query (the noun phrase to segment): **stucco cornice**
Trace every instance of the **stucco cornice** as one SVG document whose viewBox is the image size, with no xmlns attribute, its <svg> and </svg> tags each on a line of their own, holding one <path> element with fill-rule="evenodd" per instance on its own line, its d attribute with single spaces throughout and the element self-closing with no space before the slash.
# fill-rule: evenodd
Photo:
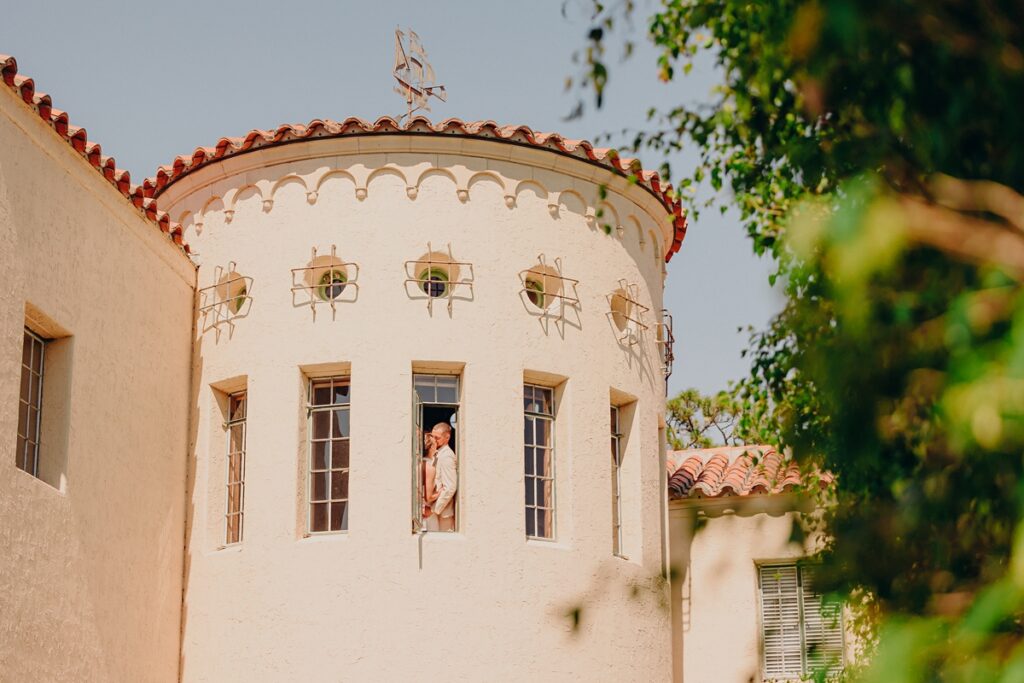
<svg viewBox="0 0 1024 683">
<path fill-rule="evenodd" d="M 566 139 L 556 134 L 536 132 L 525 126 L 499 126 L 492 121 L 469 122 L 451 118 L 435 125 L 419 116 L 402 125 L 387 116 L 372 123 L 358 118 L 348 118 L 343 121 L 315 120 L 306 125 L 284 125 L 272 130 L 254 130 L 239 138 L 222 138 L 214 147 L 199 147 L 189 156 L 178 156 L 172 164 L 160 167 L 154 176 L 145 180 L 142 186 L 145 196 L 156 199 L 191 175 L 259 150 L 322 140 L 342 138 L 356 140 L 353 153 L 376 152 L 427 152 L 514 161 L 590 180 L 631 197 L 634 202 L 643 205 L 649 203 L 638 199 L 641 194 L 653 199 L 658 208 L 654 215 L 656 223 L 667 224 L 665 256 L 666 262 L 679 249 L 687 229 L 686 215 L 671 186 L 663 183 L 656 172 L 643 170 L 635 159 L 621 157 L 614 149 L 597 148 L 585 141 Z M 328 155 L 310 151 L 306 144 L 305 159 Z M 236 168 L 221 170 L 220 176 L 236 173 Z"/>
</svg>

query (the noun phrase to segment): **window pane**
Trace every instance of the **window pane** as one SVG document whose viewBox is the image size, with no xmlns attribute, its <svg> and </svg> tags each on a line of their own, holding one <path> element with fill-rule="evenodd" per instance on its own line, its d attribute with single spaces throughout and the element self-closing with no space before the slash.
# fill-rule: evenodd
<svg viewBox="0 0 1024 683">
<path fill-rule="evenodd" d="M 327 531 L 328 503 L 316 503 L 311 506 L 312 510 L 311 515 L 311 531 Z"/>
<path fill-rule="evenodd" d="M 318 411 L 313 413 L 313 439 L 325 439 L 330 437 L 330 431 L 331 411 Z"/>
<path fill-rule="evenodd" d="M 31 359 L 34 340 L 27 332 L 24 334 L 23 349 L 23 355 L 22 364 L 27 367 L 31 367 Z"/>
<path fill-rule="evenodd" d="M 418 375 L 414 377 L 414 387 L 420 402 L 425 403 L 436 403 L 436 393 L 434 379 L 432 376 Z"/>
<path fill-rule="evenodd" d="M 336 404 L 350 404 L 350 384 L 346 382 L 343 384 L 335 384 L 333 390 L 333 402 Z"/>
<path fill-rule="evenodd" d="M 41 374 L 43 365 L 43 345 L 37 340 L 33 340 L 32 359 L 32 368 L 35 374 Z"/>
<path fill-rule="evenodd" d="M 42 384 L 42 378 L 33 374 L 30 378 L 30 402 L 35 406 L 40 406 L 40 396 Z"/>
<path fill-rule="evenodd" d="M 344 472 L 336 471 L 332 473 L 331 486 L 331 499 L 336 500 L 343 500 L 348 498 L 348 484 L 349 472 Z"/>
<path fill-rule="evenodd" d="M 550 420 L 541 419 L 536 421 L 536 442 L 538 446 L 547 446 L 551 444 L 550 435 L 552 424 Z"/>
<path fill-rule="evenodd" d="M 326 458 L 328 445 L 329 442 L 323 441 L 312 442 L 312 470 L 322 470 L 327 469 L 327 462 Z"/>
<path fill-rule="evenodd" d="M 332 442 L 331 465 L 332 469 L 349 468 L 349 440 L 336 440 Z"/>
<path fill-rule="evenodd" d="M 27 403 L 19 401 L 19 415 L 17 429 L 19 435 L 27 437 L 33 434 L 35 430 L 30 430 L 29 427 L 28 416 L 29 412 Z"/>
<path fill-rule="evenodd" d="M 233 484 L 233 483 L 242 481 L 242 457 L 240 453 L 234 453 L 229 456 L 228 480 L 229 484 Z"/>
<path fill-rule="evenodd" d="M 528 476 L 525 480 L 525 501 L 527 506 L 535 505 L 535 498 L 534 494 L 535 490 L 534 479 Z"/>
<path fill-rule="evenodd" d="M 228 510 L 229 514 L 239 512 L 241 508 L 241 484 L 233 484 L 228 486 Z"/>
<path fill-rule="evenodd" d="M 313 404 L 319 406 L 331 404 L 331 386 L 330 381 L 326 383 L 318 384 L 314 384 L 313 395 Z"/>
<path fill-rule="evenodd" d="M 22 469 L 28 471 L 28 467 L 26 461 L 26 442 L 23 436 L 20 433 L 17 437 L 16 458 L 16 465 Z"/>
<path fill-rule="evenodd" d="M 330 508 L 331 522 L 330 529 L 333 531 L 340 531 L 347 530 L 348 526 L 347 513 L 347 502 L 337 502 L 331 504 Z"/>
<path fill-rule="evenodd" d="M 322 473 L 314 473 L 311 475 L 312 479 L 312 494 L 311 499 L 314 501 L 320 501 L 327 500 L 327 479 L 330 473 L 324 472 Z"/>
<path fill-rule="evenodd" d="M 546 476 L 550 476 L 550 451 L 547 449 L 542 449 L 538 448 L 536 451 L 536 475 L 544 477 Z"/>
<path fill-rule="evenodd" d="M 230 452 L 239 452 L 244 450 L 244 424 L 231 425 L 229 429 L 230 439 L 230 443 L 229 448 Z"/>
<path fill-rule="evenodd" d="M 537 411 L 547 415 L 552 414 L 552 390 L 548 388 L 543 388 L 537 387 L 535 390 L 535 401 L 539 406 Z"/>
<path fill-rule="evenodd" d="M 549 508 L 551 507 L 550 493 L 550 480 L 542 479 L 536 479 L 536 503 L 538 507 Z"/>
<path fill-rule="evenodd" d="M 550 530 L 548 526 L 549 515 L 548 511 L 541 509 L 536 509 L 536 525 L 537 529 L 536 534 L 537 536 L 547 538 L 551 536 Z"/>
<path fill-rule="evenodd" d="M 333 438 L 350 437 L 349 413 L 348 409 L 333 410 Z"/>
<path fill-rule="evenodd" d="M 21 386 L 19 395 L 22 400 L 27 401 L 29 400 L 31 374 L 27 369 L 23 368 L 21 370 Z"/>
<path fill-rule="evenodd" d="M 527 536 L 536 536 L 536 530 L 534 512 L 533 508 L 525 508 L 525 527 Z"/>
<path fill-rule="evenodd" d="M 524 450 L 524 470 L 526 475 L 531 475 L 535 473 L 535 469 L 534 465 L 535 459 L 535 450 L 531 447 L 527 446 Z"/>
<path fill-rule="evenodd" d="M 534 444 L 533 436 L 533 429 L 532 418 L 526 417 L 524 421 L 524 444 L 529 446 Z"/>
<path fill-rule="evenodd" d="M 244 394 L 234 394 L 230 398 L 229 420 L 234 421 L 244 419 L 246 412 L 245 405 L 246 403 Z"/>
<path fill-rule="evenodd" d="M 455 386 L 438 386 L 437 391 L 437 403 L 451 403 L 453 404 L 458 402 L 457 390 Z"/>
</svg>

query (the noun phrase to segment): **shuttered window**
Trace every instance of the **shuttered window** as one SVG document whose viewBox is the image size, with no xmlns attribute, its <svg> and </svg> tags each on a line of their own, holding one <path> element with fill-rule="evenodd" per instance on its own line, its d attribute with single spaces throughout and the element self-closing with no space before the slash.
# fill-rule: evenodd
<svg viewBox="0 0 1024 683">
<path fill-rule="evenodd" d="M 797 679 L 824 669 L 831 675 L 841 671 L 843 660 L 843 629 L 841 604 L 826 600 L 813 589 L 813 567 L 794 563 L 763 565 L 759 567 L 759 579 L 763 652 L 763 675 L 765 681 L 780 681 Z"/>
</svg>

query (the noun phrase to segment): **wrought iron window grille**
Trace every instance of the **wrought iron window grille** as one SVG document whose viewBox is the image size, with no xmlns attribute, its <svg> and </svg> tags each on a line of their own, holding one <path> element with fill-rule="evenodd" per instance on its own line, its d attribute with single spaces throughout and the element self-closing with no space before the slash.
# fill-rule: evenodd
<svg viewBox="0 0 1024 683">
<path fill-rule="evenodd" d="M 227 267 L 217 266 L 214 272 L 214 284 L 200 289 L 198 293 L 199 297 L 199 314 L 203 317 L 203 331 L 217 327 L 225 323 L 232 327 L 234 326 L 234 319 L 248 315 L 253 299 L 251 294 L 253 286 L 253 277 L 239 275 L 236 270 L 236 262 L 230 261 Z"/>
<path fill-rule="evenodd" d="M 659 347 L 662 361 L 662 369 L 666 380 L 671 376 L 673 368 L 674 356 L 674 345 L 673 318 L 667 309 L 662 309 L 661 314 L 661 320 L 656 325 L 657 336 L 656 341 Z"/>
<path fill-rule="evenodd" d="M 311 248 L 310 265 L 291 269 L 293 306 L 297 307 L 309 305 L 315 322 L 317 306 L 322 304 L 331 307 L 332 319 L 336 319 L 337 303 L 354 303 L 358 298 L 360 265 L 354 262 L 345 262 L 338 259 L 336 253 L 336 245 L 332 244 L 328 260 L 318 263 L 318 251 L 315 246 Z"/>
<path fill-rule="evenodd" d="M 622 334 L 619 338 L 620 343 L 629 346 L 639 343 L 641 335 L 649 329 L 645 321 L 645 315 L 650 311 L 649 307 L 642 305 L 639 301 L 639 286 L 620 278 L 618 290 L 608 295 L 609 311 L 607 315 L 611 318 L 616 328 L 615 318 L 620 317 L 624 324 L 620 328 Z M 616 310 L 616 300 L 622 301 L 624 310 Z"/>
<path fill-rule="evenodd" d="M 521 283 L 520 296 L 532 304 L 528 309 L 531 313 L 540 317 L 545 322 L 549 319 L 554 319 L 557 325 L 565 323 L 567 308 L 578 308 L 580 304 L 577 288 L 581 281 L 564 276 L 561 258 L 554 258 L 553 264 L 549 264 L 545 254 L 541 253 L 537 256 L 538 264 L 519 273 L 519 278 Z"/>
<path fill-rule="evenodd" d="M 433 249 L 432 244 L 427 242 L 427 255 L 422 259 L 405 261 L 405 269 L 406 277 L 404 283 L 408 296 L 417 299 L 426 299 L 429 314 L 433 315 L 433 304 L 435 299 L 445 299 L 449 317 L 453 311 L 454 299 L 473 300 L 473 287 L 475 279 L 474 267 L 471 262 L 455 261 L 450 242 L 447 246 L 447 257 L 442 253 L 441 258 L 437 258 L 437 253 Z M 454 270 L 468 269 L 468 277 L 451 278 Z M 457 295 L 456 291 L 459 288 L 464 288 Z"/>
</svg>

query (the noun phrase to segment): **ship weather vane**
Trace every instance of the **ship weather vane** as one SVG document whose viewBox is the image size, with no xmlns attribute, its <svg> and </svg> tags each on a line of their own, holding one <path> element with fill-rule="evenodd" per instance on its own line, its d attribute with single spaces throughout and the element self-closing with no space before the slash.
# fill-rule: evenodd
<svg viewBox="0 0 1024 683">
<path fill-rule="evenodd" d="M 402 30 L 395 28 L 395 60 L 393 74 L 398 83 L 394 90 L 406 100 L 407 112 L 398 117 L 399 122 L 406 117 L 411 118 L 413 113 L 420 110 L 430 111 L 429 98 L 434 97 L 445 103 L 447 97 L 445 86 L 435 84 L 435 74 L 433 68 L 426 59 L 427 55 L 417 34 L 409 28 L 406 35 Z"/>
</svg>

